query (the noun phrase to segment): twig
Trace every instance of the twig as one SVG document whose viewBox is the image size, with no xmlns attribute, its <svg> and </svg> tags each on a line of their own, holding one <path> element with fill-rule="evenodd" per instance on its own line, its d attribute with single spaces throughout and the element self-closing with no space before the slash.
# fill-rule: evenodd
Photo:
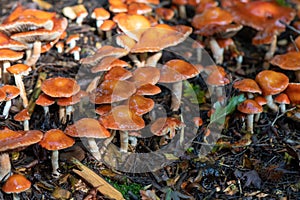
<svg viewBox="0 0 300 200">
<path fill-rule="evenodd" d="M 285 115 L 286 113 L 295 109 L 297 108 L 295 107 L 292 108 L 287 110 L 281 114 L 276 116 L 276 117 L 272 123 L 271 122 L 271 126 L 275 126 L 274 125 L 278 119 Z"/>
<path fill-rule="evenodd" d="M 292 26 L 281 20 L 278 21 L 286 26 L 286 27 L 295 32 L 298 34 L 300 34 L 300 31 L 296 29 Z"/>
</svg>

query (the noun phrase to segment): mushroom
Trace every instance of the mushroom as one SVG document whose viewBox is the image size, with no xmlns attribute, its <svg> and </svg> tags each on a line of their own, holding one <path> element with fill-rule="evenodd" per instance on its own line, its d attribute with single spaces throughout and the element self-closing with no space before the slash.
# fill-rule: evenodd
<svg viewBox="0 0 300 200">
<path fill-rule="evenodd" d="M 68 136 L 62 131 L 58 129 L 52 129 L 50 130 L 49 130 L 45 133 L 43 138 L 39 143 L 42 147 L 48 150 L 52 151 L 51 164 L 52 162 L 52 175 L 56 177 L 57 177 L 61 174 L 58 172 L 59 166 L 59 150 L 64 149 L 70 147 L 74 145 L 75 141 L 74 139 Z"/>
<path fill-rule="evenodd" d="M 5 130 L 0 130 L 0 146 L 1 160 L 1 164 L 5 165 L 3 168 L 1 165 L 1 173 L 0 180 L 2 180 L 4 176 L 10 172 L 11 171 L 6 171 L 4 170 L 9 170 L 11 165 L 8 152 L 16 149 L 23 148 L 36 143 L 40 141 L 43 137 L 43 133 L 40 131 L 36 130 L 24 131 L 20 131 L 16 132 L 9 129 L 3 129 Z"/>
<path fill-rule="evenodd" d="M 152 8 L 151 6 L 146 4 L 146 3 L 135 2 L 131 2 L 128 6 L 128 12 L 126 13 L 131 14 L 143 15 L 148 16 L 148 14 L 152 12 Z"/>
<path fill-rule="evenodd" d="M 95 8 L 91 15 L 91 18 L 96 19 L 96 27 L 98 28 L 102 25 L 103 21 L 108 19 L 110 18 L 110 14 L 107 10 L 102 7 L 98 7 L 100 8 Z"/>
<path fill-rule="evenodd" d="M 3 81 L 4 84 L 8 83 L 9 77 L 9 75 L 7 71 L 7 68 L 11 66 L 10 62 L 15 61 L 22 59 L 24 54 L 23 52 L 19 52 L 8 49 L 0 49 L 0 61 L 2 61 L 3 62 L 2 67 L 2 72 L 4 72 L 0 74 L 2 74 L 0 77 L 2 77 Z"/>
<path fill-rule="evenodd" d="M 131 72 L 127 70 L 122 67 L 118 66 L 114 67 L 113 67 L 104 75 L 104 79 L 107 80 L 125 80 L 130 78 L 131 76 L 132 78 L 132 74 Z"/>
<path fill-rule="evenodd" d="M 43 107 L 45 116 L 49 114 L 49 106 L 54 104 L 55 102 L 54 98 L 51 97 L 43 93 L 40 95 L 39 96 L 35 103 L 37 104 L 35 105 L 39 105 Z"/>
<path fill-rule="evenodd" d="M 172 19 L 173 18 L 175 13 L 173 12 L 175 11 L 169 8 L 168 8 L 159 7 L 155 9 L 155 13 L 158 18 L 163 20 L 167 20 L 167 21 Z"/>
<path fill-rule="evenodd" d="M 18 64 L 11 66 L 8 68 L 7 69 L 8 72 L 14 75 L 15 82 L 17 87 L 19 88 L 20 92 L 20 97 L 22 98 L 23 102 L 23 106 L 25 109 L 28 105 L 28 101 L 27 97 L 26 92 L 22 78 L 25 74 L 25 76 L 28 75 L 31 70 L 30 66 L 23 64 Z"/>
<path fill-rule="evenodd" d="M 280 108 L 281 113 L 284 113 L 286 110 L 286 104 L 290 104 L 290 102 L 289 97 L 284 93 L 279 94 L 276 98 L 275 96 L 274 102 L 278 103 Z"/>
<path fill-rule="evenodd" d="M 233 85 L 234 88 L 239 90 L 241 92 L 246 92 L 249 99 L 253 98 L 254 97 L 253 93 L 256 93 L 261 94 L 262 92 L 260 88 L 256 82 L 252 79 L 245 78 L 245 79 L 240 80 L 235 82 Z"/>
<path fill-rule="evenodd" d="M 5 99 L 6 103 L 3 109 L 2 115 L 6 118 L 5 119 L 8 117 L 9 111 L 11 107 L 11 100 L 15 98 L 20 94 L 20 90 L 15 86 L 9 85 L 3 85 L 5 86 L 1 87 L 1 90 L 6 94 L 6 98 Z"/>
<path fill-rule="evenodd" d="M 70 46 L 69 47 L 68 49 L 73 49 L 76 45 L 76 41 L 80 39 L 80 35 L 78 34 L 73 34 L 69 36 L 66 41 L 66 44 Z"/>
<path fill-rule="evenodd" d="M 79 4 L 79 5 L 72 6 L 72 9 L 76 16 L 76 23 L 80 26 L 81 26 L 84 19 L 85 18 L 88 16 L 88 12 L 83 4 Z"/>
<path fill-rule="evenodd" d="M 227 77 L 227 74 L 224 68 L 216 65 L 210 65 L 212 66 L 207 66 L 205 70 L 206 70 L 206 73 L 208 73 L 208 78 L 207 76 L 206 82 L 210 88 L 209 89 L 211 94 L 214 94 L 214 88 L 216 92 L 216 99 L 220 99 L 219 98 L 224 96 L 224 86 L 230 83 L 230 81 Z"/>
<path fill-rule="evenodd" d="M 247 131 L 253 133 L 253 122 L 254 114 L 257 114 L 262 112 L 263 110 L 262 106 L 258 104 L 255 100 L 248 99 L 246 100 L 237 106 L 237 109 L 241 112 L 247 114 Z"/>
<path fill-rule="evenodd" d="M 154 108 L 154 101 L 152 99 L 143 97 L 143 96 L 134 94 L 125 103 L 126 106 L 128 104 L 130 110 L 134 112 L 136 114 L 141 116 L 142 115 L 149 112 L 150 111 Z"/>
<path fill-rule="evenodd" d="M 133 72 L 132 80 L 135 84 L 137 88 L 141 86 L 146 84 L 150 84 L 154 85 L 159 81 L 160 77 L 160 70 L 157 68 L 153 67 L 149 67 L 145 66 L 145 67 L 136 68 Z"/>
<path fill-rule="evenodd" d="M 289 82 L 289 78 L 284 74 L 279 72 L 277 72 L 270 70 L 264 70 L 257 74 L 255 80 L 258 84 L 260 87 L 262 91 L 262 93 L 265 97 L 266 98 L 268 107 L 272 109 L 272 110 L 276 112 L 278 111 L 278 107 L 274 102 L 272 96 L 280 93 L 285 90 L 288 86 Z"/>
<path fill-rule="evenodd" d="M 279 67 L 282 69 L 286 70 L 290 70 L 295 71 L 296 81 L 300 82 L 300 52 L 288 52 L 286 53 L 281 55 L 277 55 L 273 57 L 270 61 L 271 64 Z"/>
<path fill-rule="evenodd" d="M 101 25 L 99 28 L 100 30 L 105 32 L 106 38 L 108 41 L 112 41 L 112 30 L 116 27 L 116 23 L 112 20 L 105 20 Z"/>
<path fill-rule="evenodd" d="M 20 42 L 14 40 L 9 37 L 5 34 L 1 32 L 0 33 L 0 49 L 9 49 L 15 51 L 22 51 L 27 49 L 28 47 L 24 44 Z"/>
<path fill-rule="evenodd" d="M 76 61 L 80 60 L 80 54 L 81 48 L 78 46 L 76 46 L 70 50 L 69 53 L 72 54 L 73 54 L 74 58 L 75 62 Z"/>
<path fill-rule="evenodd" d="M 17 121 L 23 122 L 24 131 L 29 131 L 29 125 L 30 115 L 27 108 L 26 108 L 22 110 L 14 116 L 14 120 Z"/>
<path fill-rule="evenodd" d="M 172 90 L 171 108 L 173 111 L 177 111 L 180 107 L 181 98 L 182 94 L 182 81 L 196 76 L 201 72 L 196 67 L 191 64 L 186 62 L 187 61 L 177 59 L 173 59 L 166 62 L 163 66 L 159 68 L 160 70 L 160 78 L 158 82 L 161 83 L 173 83 Z"/>
<path fill-rule="evenodd" d="M 142 85 L 139 87 L 137 89 L 135 94 L 138 95 L 153 95 L 157 94 L 161 92 L 161 90 L 158 86 L 150 84 L 151 83 L 147 83 L 147 84 Z"/>
<path fill-rule="evenodd" d="M 54 77 L 56 78 L 51 78 L 47 79 L 42 83 L 41 90 L 47 95 L 54 98 L 70 97 L 76 94 L 80 91 L 80 87 L 77 83 L 75 79 L 62 77 Z M 60 108 L 59 117 L 63 124 L 65 121 L 65 112 L 63 108 L 61 106 Z"/>
<path fill-rule="evenodd" d="M 186 0 L 172 0 L 172 3 L 178 6 L 179 17 L 183 19 L 187 19 L 187 17 L 185 5 L 189 4 L 188 3 L 188 1 Z"/>
<path fill-rule="evenodd" d="M 184 123 L 177 119 L 173 117 L 169 117 L 165 118 L 160 118 L 156 119 L 154 123 L 151 124 L 151 132 L 155 135 L 159 136 L 163 136 L 169 133 L 169 138 L 171 139 L 175 136 L 176 132 L 176 129 L 181 128 L 185 126 Z"/>
<path fill-rule="evenodd" d="M 101 139 L 110 137 L 111 133 L 95 119 L 89 118 L 83 118 L 77 121 L 72 125 L 67 126 L 65 133 L 70 136 L 75 137 L 87 138 L 88 145 L 88 149 L 96 160 L 101 161 L 101 155 L 99 151 L 99 147 L 98 147 L 96 142 L 95 139 Z"/>
<path fill-rule="evenodd" d="M 109 129 L 123 131 L 121 132 L 120 133 L 120 151 L 123 152 L 127 152 L 128 150 L 128 131 L 135 130 L 139 130 L 143 128 L 144 128 L 145 124 L 144 120 L 139 115 L 135 114 L 135 112 L 129 109 L 128 105 L 120 105 L 112 108 L 112 110 L 106 115 L 100 116 L 99 120 L 102 125 L 106 128 Z"/>
<path fill-rule="evenodd" d="M 2 191 L 3 191 L 8 194 L 13 194 L 13 200 L 20 200 L 20 198 L 18 195 L 18 194 L 27 190 L 31 187 L 31 182 L 24 176 L 20 174 L 14 174 L 8 178 L 2 187 Z"/>
<path fill-rule="evenodd" d="M 256 1 L 244 2 L 236 1 L 224 9 L 228 10 L 233 16 L 235 22 L 240 23 L 246 26 L 249 26 L 257 30 L 258 32 L 257 36 L 253 40 L 253 44 L 262 44 L 271 43 L 271 47 L 265 56 L 265 59 L 268 60 L 272 58 L 276 48 L 277 35 L 286 30 L 284 24 L 289 24 L 294 18 L 296 13 L 292 8 L 285 6 L 280 6 L 277 2 L 273 1 Z"/>
</svg>

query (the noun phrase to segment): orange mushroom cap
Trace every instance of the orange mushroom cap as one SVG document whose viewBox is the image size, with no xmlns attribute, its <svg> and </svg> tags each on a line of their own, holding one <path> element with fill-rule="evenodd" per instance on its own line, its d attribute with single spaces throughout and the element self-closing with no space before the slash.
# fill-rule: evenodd
<svg viewBox="0 0 300 200">
<path fill-rule="evenodd" d="M 8 178 L 2 187 L 2 190 L 6 193 L 19 193 L 29 189 L 31 186 L 31 182 L 24 176 L 20 174 L 14 174 Z"/>
<path fill-rule="evenodd" d="M 262 106 L 258 104 L 255 100 L 248 99 L 246 100 L 237 106 L 237 109 L 241 112 L 247 114 L 254 114 L 261 113 L 263 110 Z"/>
<path fill-rule="evenodd" d="M 281 69 L 288 70 L 293 70 L 295 71 L 300 70 L 300 52 L 288 52 L 286 53 L 281 55 L 277 55 L 272 58 L 270 62 L 273 65 L 275 65 L 281 68 Z"/>
<path fill-rule="evenodd" d="M 111 79 L 120 80 L 125 80 L 131 77 L 132 77 L 132 73 L 131 72 L 127 70 L 122 67 L 118 66 L 112 68 L 105 74 L 104 79 L 107 80 L 113 80 Z"/>
<path fill-rule="evenodd" d="M 258 104 L 262 106 L 267 104 L 267 102 L 266 98 L 265 98 L 261 96 L 256 96 L 254 99 Z"/>
<path fill-rule="evenodd" d="M 141 67 L 136 69 L 135 69 L 133 73 L 132 79 L 136 86 L 139 87 L 142 85 L 149 83 L 154 85 L 155 84 L 159 81 L 160 77 L 160 71 L 158 68 L 152 67 Z"/>
<path fill-rule="evenodd" d="M 12 74 L 19 74 L 25 72 L 27 72 L 31 70 L 30 66 L 29 66 L 25 64 L 17 64 L 13 65 L 7 68 L 7 71 Z"/>
<path fill-rule="evenodd" d="M 15 51 L 8 49 L 0 49 L 0 61 L 16 61 L 22 59 L 23 57 L 24 52 Z"/>
<path fill-rule="evenodd" d="M 160 8 L 156 8 L 155 11 L 156 15 L 161 18 L 165 20 L 171 20 L 174 16 L 175 13 L 174 10 L 168 8 L 158 7 Z"/>
<path fill-rule="evenodd" d="M 289 83 L 289 79 L 285 74 L 278 72 L 277 72 L 270 70 L 264 70 L 257 74 L 255 80 L 259 85 L 261 89 L 264 96 L 270 95 L 274 95 L 279 93 L 285 90 L 287 87 Z"/>
<path fill-rule="evenodd" d="M 0 49 L 10 49 L 16 51 L 20 51 L 24 50 L 28 48 L 27 45 L 24 44 L 20 42 L 14 40 L 9 37 L 5 34 L 0 32 Z"/>
<path fill-rule="evenodd" d="M 194 77 L 200 73 L 200 72 L 196 67 L 189 63 L 188 63 L 185 61 L 177 59 L 172 59 L 174 60 L 170 60 L 163 65 L 160 69 L 160 77 L 159 82 L 166 83 L 168 83 L 180 81 L 188 79 Z"/>
<path fill-rule="evenodd" d="M 77 121 L 72 125 L 67 126 L 65 133 L 70 136 L 75 137 L 97 138 L 106 138 L 111 136 L 109 135 L 111 135 L 109 131 L 95 119 L 91 118 L 83 118 Z"/>
<path fill-rule="evenodd" d="M 29 115 L 28 108 L 27 110 L 26 108 L 22 110 L 14 116 L 14 120 L 17 121 L 22 121 L 29 120 L 30 118 L 30 113 Z"/>
<path fill-rule="evenodd" d="M 140 3 L 135 2 L 128 4 L 128 14 L 132 14 L 143 15 L 149 13 L 153 12 L 152 11 L 152 7 L 144 3 Z"/>
<path fill-rule="evenodd" d="M 0 89 L 5 92 L 6 96 L 6 100 L 5 98 L 6 101 L 16 98 L 20 93 L 19 87 L 18 89 L 16 86 L 9 85 L 5 85 Z"/>
<path fill-rule="evenodd" d="M 157 94 L 161 92 L 161 90 L 158 86 L 150 84 L 151 83 L 147 83 L 147 84 L 142 85 L 139 87 L 137 89 L 135 94 L 140 95 L 153 95 Z"/>
<path fill-rule="evenodd" d="M 12 150 L 19 148 L 27 147 L 28 146 L 37 143 L 42 139 L 43 135 L 43 134 L 41 131 L 37 130 L 23 131 L 17 132 L 9 130 L 0 130 L 0 142 L 1 140 L 0 152 L 2 152 Z"/>
<path fill-rule="evenodd" d="M 54 77 L 56 78 L 51 78 L 47 79 L 42 83 L 41 90 L 46 94 L 52 97 L 69 97 L 75 94 L 80 91 L 80 87 L 75 80 L 71 78 L 59 77 Z"/>
<path fill-rule="evenodd" d="M 134 113 L 138 115 L 142 115 L 147 113 L 153 109 L 154 107 L 154 101 L 152 99 L 143 97 L 143 96 L 134 94 L 136 95 L 133 95 L 128 99 L 127 104 L 129 105 L 129 109 L 133 111 Z"/>
<path fill-rule="evenodd" d="M 68 136 L 62 131 L 58 129 L 52 129 L 50 130 L 49 130 L 45 133 L 43 138 L 39 143 L 42 147 L 48 150 L 53 150 L 51 151 L 64 149 L 70 147 L 74 145 L 75 141 L 74 139 Z"/>
<path fill-rule="evenodd" d="M 245 92 L 256 93 L 261 94 L 262 92 L 260 88 L 256 82 L 252 79 L 251 79 L 245 78 L 247 79 L 243 79 L 239 81 L 236 81 L 233 85 L 234 88 L 240 90 L 238 91 Z"/>
<path fill-rule="evenodd" d="M 274 101 L 277 103 L 282 104 L 290 104 L 290 100 L 288 96 L 286 95 L 288 94 L 282 93 L 280 94 L 279 95 L 275 97 Z"/>
<path fill-rule="evenodd" d="M 288 24 L 294 19 L 296 13 L 293 9 L 285 6 L 281 6 L 274 1 L 251 1 L 246 3 L 238 2 L 225 8 L 234 16 L 234 21 L 251 27 L 257 30 L 263 30 L 267 29 L 271 31 L 275 34 L 278 34 L 285 30 L 285 25 L 279 22 L 282 21 Z"/>
<path fill-rule="evenodd" d="M 54 98 L 51 97 L 43 93 L 44 94 L 39 95 L 39 96 L 35 103 L 38 105 L 43 106 L 49 106 L 55 103 L 55 102 Z"/>
<path fill-rule="evenodd" d="M 104 80 L 100 85 L 94 92 L 90 94 L 90 99 L 92 103 L 98 104 L 109 103 L 121 101 L 127 99 L 133 94 L 135 93 L 136 89 L 134 83 L 128 81 L 122 80 Z"/>
<path fill-rule="evenodd" d="M 91 15 L 91 17 L 97 20 L 106 20 L 110 18 L 110 14 L 107 10 L 102 7 L 98 7 L 100 8 L 95 8 Z"/>
<path fill-rule="evenodd" d="M 118 105 L 120 106 L 113 107 L 111 111 L 106 115 L 100 116 L 99 120 L 102 125 L 106 128 L 116 130 L 125 130 L 123 131 L 130 130 L 138 130 L 144 128 L 145 124 L 144 120 L 139 115 L 135 114 L 135 112 L 129 109 L 128 105 Z"/>
<path fill-rule="evenodd" d="M 182 42 L 191 34 L 192 30 L 192 28 L 187 26 L 181 25 L 171 26 L 164 24 L 159 24 L 155 26 L 150 28 L 149 28 L 142 33 L 137 43 L 132 47 L 131 52 L 134 53 L 153 52 L 157 52 L 162 50 L 168 47 L 174 46 Z M 160 38 L 159 40 L 156 38 Z"/>
<path fill-rule="evenodd" d="M 300 83 L 289 83 L 288 87 L 286 88 L 285 92 L 288 96 L 291 102 L 296 104 L 300 104 Z"/>
<path fill-rule="evenodd" d="M 175 131 L 177 128 L 185 126 L 184 125 L 184 123 L 183 123 L 179 120 L 173 117 L 169 117 L 165 118 L 160 118 L 156 119 L 156 121 L 152 124 L 150 128 L 152 133 L 155 135 L 160 136 L 166 135 L 167 134 L 171 131 Z"/>
</svg>

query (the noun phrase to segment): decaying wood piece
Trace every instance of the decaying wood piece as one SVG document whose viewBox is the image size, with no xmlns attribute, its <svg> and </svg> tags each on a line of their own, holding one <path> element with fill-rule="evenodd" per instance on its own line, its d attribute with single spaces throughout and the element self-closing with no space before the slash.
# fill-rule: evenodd
<svg viewBox="0 0 300 200">
<path fill-rule="evenodd" d="M 71 161 L 74 164 L 79 168 L 79 170 L 75 169 L 73 169 L 73 172 L 80 176 L 83 179 L 94 187 L 102 194 L 110 198 L 118 200 L 125 200 L 121 193 L 112 186 L 102 178 L 90 169 L 81 163 L 81 162 L 74 158 L 72 158 Z"/>
</svg>

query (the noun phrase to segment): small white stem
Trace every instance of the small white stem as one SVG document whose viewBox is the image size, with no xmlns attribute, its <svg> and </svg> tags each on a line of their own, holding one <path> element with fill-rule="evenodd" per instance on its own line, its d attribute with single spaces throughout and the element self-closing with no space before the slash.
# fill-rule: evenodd
<svg viewBox="0 0 300 200">
<path fill-rule="evenodd" d="M 42 44 L 41 41 L 35 41 L 33 47 L 33 52 L 30 58 L 27 59 L 25 63 L 29 66 L 31 66 L 35 65 L 39 58 L 41 53 L 41 48 Z"/>
<path fill-rule="evenodd" d="M 3 153 L 1 154 L 0 155 L 0 181 L 4 179 L 4 177 L 6 177 L 11 171 L 11 164 L 10 160 L 9 155 L 8 153 Z"/>
<path fill-rule="evenodd" d="M 267 106 L 273 110 L 273 111 L 277 112 L 278 111 L 278 107 L 274 102 L 272 96 L 273 95 L 267 95 L 268 96 L 265 96 L 266 101 L 267 99 Z"/>
<path fill-rule="evenodd" d="M 87 138 L 87 141 L 90 149 L 89 149 L 92 155 L 97 161 L 101 161 L 102 157 L 101 159 L 101 153 L 100 155 L 98 144 L 97 146 L 96 142 L 94 138 Z"/>
<path fill-rule="evenodd" d="M 62 121 L 60 122 L 64 124 L 66 121 L 66 113 L 65 115 L 66 111 L 64 110 L 66 110 L 64 106 L 59 106 L 59 120 Z"/>
<path fill-rule="evenodd" d="M 137 145 L 137 138 L 134 136 L 129 136 L 128 140 L 129 140 L 132 147 L 136 147 Z"/>
<path fill-rule="evenodd" d="M 24 131 L 29 131 L 29 120 L 25 120 L 23 123 L 24 129 Z"/>
<path fill-rule="evenodd" d="M 18 194 L 17 193 L 13 193 L 13 200 L 20 200 L 20 198 Z"/>
<path fill-rule="evenodd" d="M 75 51 L 73 54 L 74 58 L 74 60 L 80 60 L 80 55 L 79 51 Z"/>
<path fill-rule="evenodd" d="M 286 104 L 282 103 L 279 105 L 281 113 L 284 113 L 286 110 Z"/>
<path fill-rule="evenodd" d="M 183 85 L 182 81 L 177 82 L 173 83 L 172 90 L 171 104 L 171 108 L 173 111 L 177 111 L 180 107 L 182 94 L 182 85 Z"/>
<path fill-rule="evenodd" d="M 256 115 L 255 113 L 255 122 L 258 122 L 260 118 L 261 113 L 257 113 Z"/>
<path fill-rule="evenodd" d="M 72 105 L 70 106 L 66 106 L 66 116 L 70 119 L 73 112 L 73 106 Z"/>
<path fill-rule="evenodd" d="M 187 18 L 185 5 L 179 5 L 179 14 L 180 18 L 185 19 Z"/>
<path fill-rule="evenodd" d="M 14 75 L 16 86 L 19 88 L 20 92 L 20 96 L 22 99 L 23 103 L 23 107 L 26 108 L 28 105 L 28 101 L 25 88 L 24 84 L 22 80 L 22 75 L 18 74 L 16 74 Z"/>
<path fill-rule="evenodd" d="M 268 61 L 272 58 L 276 50 L 277 42 L 277 37 L 276 35 L 272 36 L 274 37 L 272 41 L 268 51 L 265 55 L 265 60 Z"/>
<path fill-rule="evenodd" d="M 145 63 L 146 66 L 156 67 L 158 62 L 162 55 L 162 52 L 160 51 L 158 52 L 153 55 L 148 57 L 146 61 L 146 65 Z"/>
<path fill-rule="evenodd" d="M 45 117 L 49 112 L 49 106 L 43 106 Z"/>
<path fill-rule="evenodd" d="M 8 117 L 9 111 L 11 107 L 11 103 L 12 105 L 11 100 L 7 100 L 9 101 L 6 101 L 6 103 L 4 107 L 2 115 L 6 118 L 5 119 Z"/>
<path fill-rule="evenodd" d="M 128 152 L 128 137 L 129 139 L 128 134 L 128 132 L 126 131 L 122 132 L 120 132 L 120 143 L 121 143 L 120 147 L 120 151 L 123 152 Z"/>
<path fill-rule="evenodd" d="M 213 56 L 215 60 L 216 64 L 222 64 L 223 62 L 223 57 L 224 49 L 220 47 L 216 40 L 213 38 L 212 37 L 209 41 L 209 44 L 213 54 Z"/>
<path fill-rule="evenodd" d="M 54 150 L 53 152 L 52 150 L 52 156 L 51 160 L 52 166 L 52 173 L 54 177 L 59 177 L 60 175 L 59 171 L 58 173 L 59 165 L 59 154 L 58 150 Z"/>
<path fill-rule="evenodd" d="M 254 114 L 248 114 L 247 117 L 247 131 L 251 132 L 252 134 L 253 132 L 253 122 Z"/>
</svg>

